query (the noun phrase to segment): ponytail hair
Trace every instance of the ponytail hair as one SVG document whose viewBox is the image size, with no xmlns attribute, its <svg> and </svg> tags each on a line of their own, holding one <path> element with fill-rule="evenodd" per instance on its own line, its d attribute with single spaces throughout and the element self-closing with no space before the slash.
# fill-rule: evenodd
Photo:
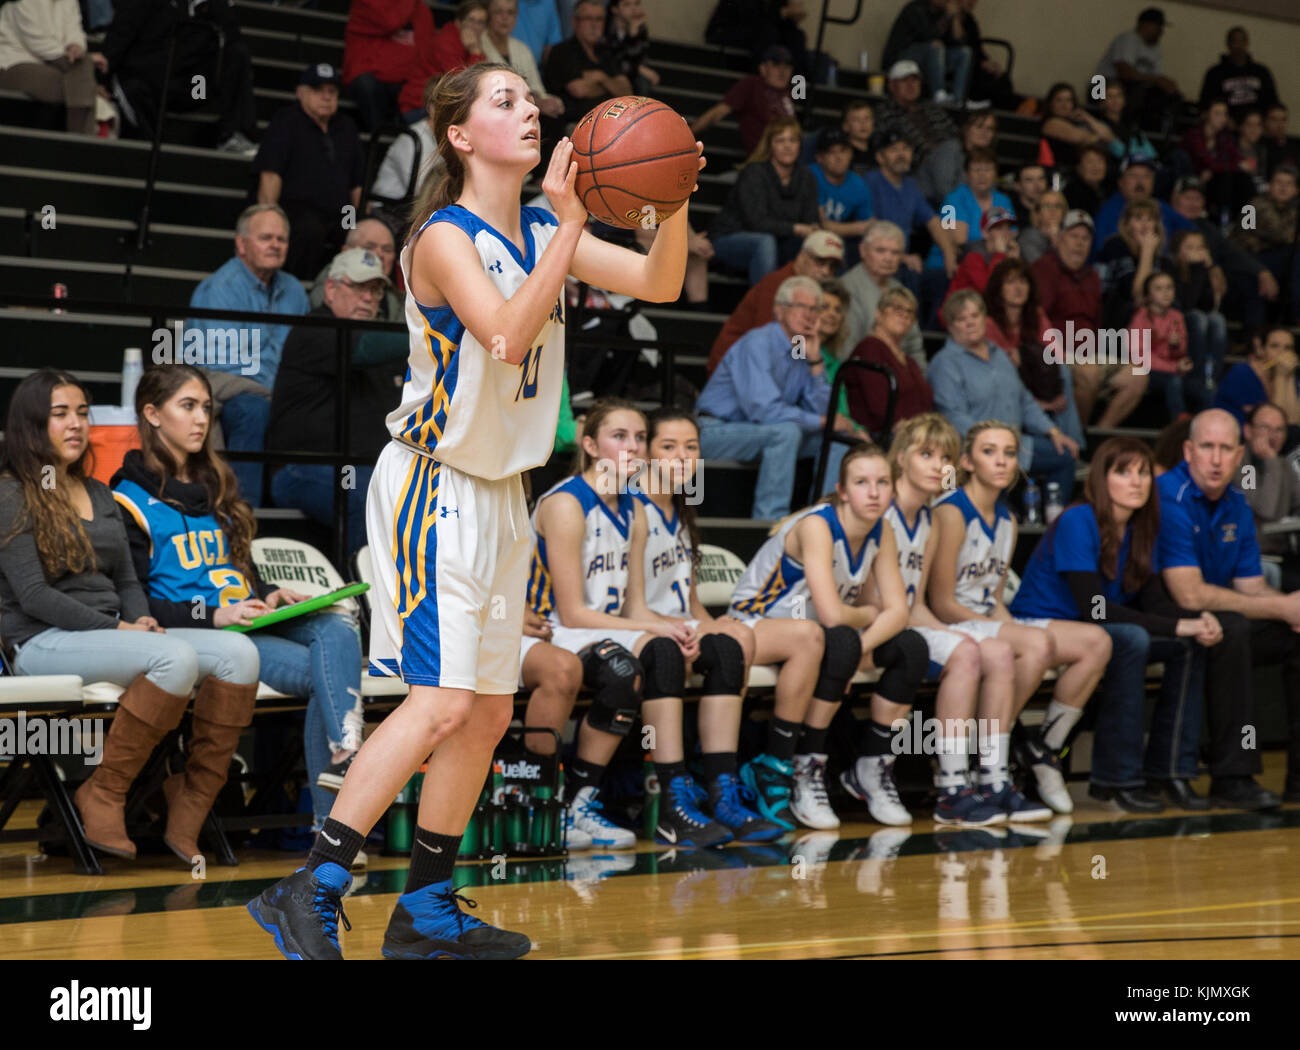
<svg viewBox="0 0 1300 1050">
<path fill-rule="evenodd" d="M 896 482 L 899 472 L 898 467 L 880 446 L 871 441 L 862 441 L 852 446 L 841 461 L 836 489 L 824 496 L 811 506 L 829 504 L 837 510 L 843 503 L 838 490 L 847 484 L 849 467 L 854 462 L 859 459 L 879 457 L 884 460 L 889 468 L 891 483 Z M 805 512 L 808 508 L 803 508 L 778 520 L 769 531 L 769 536 L 774 535 L 793 518 Z"/>
</svg>

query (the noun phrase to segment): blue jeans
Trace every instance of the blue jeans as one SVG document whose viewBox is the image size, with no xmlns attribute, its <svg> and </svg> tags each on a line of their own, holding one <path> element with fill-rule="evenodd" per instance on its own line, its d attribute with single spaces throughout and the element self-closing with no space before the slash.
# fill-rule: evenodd
<svg viewBox="0 0 1300 1050">
<path fill-rule="evenodd" d="M 334 519 L 334 501 L 336 490 L 335 467 L 300 464 L 288 464 L 273 475 L 271 486 L 272 500 L 277 507 L 301 509 L 308 517 L 327 527 L 332 527 Z M 347 499 L 347 531 L 348 551 L 349 557 L 366 543 L 365 503 L 373 467 L 356 466 L 354 487 L 343 492 Z"/>
<path fill-rule="evenodd" d="M 377 132 L 382 128 L 393 124 L 398 115 L 398 101 L 403 85 L 402 81 L 394 82 L 383 81 L 373 73 L 363 73 L 356 76 L 346 88 L 346 94 L 356 101 L 358 121 L 363 131 Z"/>
<path fill-rule="evenodd" d="M 1187 310 L 1184 315 L 1188 331 L 1188 354 L 1194 365 L 1189 377 L 1193 383 L 1199 383 L 1203 386 L 1208 374 L 1217 380 L 1222 374 L 1228 347 L 1228 339 L 1225 316 L 1217 311 Z M 1207 372 L 1207 361 L 1212 365 L 1212 372 Z"/>
<path fill-rule="evenodd" d="M 1075 475 L 1078 461 L 1067 452 L 1057 452 L 1050 439 L 1041 435 L 1024 435 L 1023 439 L 1031 444 L 1032 456 L 1029 472 L 1032 476 L 1042 479 L 1045 489 L 1046 483 L 1055 482 L 1060 485 L 1062 505 L 1068 505 L 1075 486 Z"/>
<path fill-rule="evenodd" d="M 922 69 L 925 90 L 931 95 L 946 88 L 959 106 L 965 102 L 969 81 L 972 55 L 970 47 L 946 45 L 937 40 L 911 45 L 900 52 L 899 58 L 912 60 L 918 63 Z"/>
<path fill-rule="evenodd" d="M 1137 623 L 1106 623 L 1102 626 L 1112 640 L 1112 656 L 1099 688 L 1091 782 L 1103 787 L 1128 788 L 1140 786 L 1148 779 L 1195 778 L 1198 774 L 1197 753 L 1201 732 L 1207 650 L 1190 639 L 1153 636 Z M 1153 662 L 1163 662 L 1165 672 L 1143 760 L 1143 741 L 1146 667 Z"/>
<path fill-rule="evenodd" d="M 263 451 L 266 431 L 269 420 L 271 402 L 269 398 L 251 394 L 241 394 L 226 401 L 220 413 L 226 448 L 232 451 Z M 263 479 L 263 467 L 262 463 L 230 461 L 230 465 L 238 482 L 241 496 L 253 507 L 261 506 Z"/>
<path fill-rule="evenodd" d="M 739 270 L 747 270 L 751 286 L 756 284 L 780 265 L 780 247 L 774 234 L 746 231 L 742 231 L 724 235 L 712 241 L 715 254 L 722 263 Z"/>
<path fill-rule="evenodd" d="M 796 464 L 799 459 L 816 457 L 820 451 L 821 431 L 806 432 L 794 422 L 767 424 L 725 421 L 704 415 L 699 420 L 701 455 L 706 458 L 760 461 L 751 516 L 757 519 L 778 519 L 790 513 Z M 833 442 L 830 448 L 824 484 L 826 491 L 832 491 L 838 480 L 840 464 L 849 447 L 844 444 Z"/>
<path fill-rule="evenodd" d="M 316 785 L 317 776 L 330 765 L 331 755 L 343 737 L 344 718 L 351 710 L 360 708 L 361 644 L 356 624 L 351 616 L 322 612 L 293 619 L 267 629 L 249 633 L 261 658 L 261 681 L 280 692 L 308 699 L 304 737 L 304 754 L 315 816 L 319 825 L 329 813 L 335 795 Z"/>
</svg>

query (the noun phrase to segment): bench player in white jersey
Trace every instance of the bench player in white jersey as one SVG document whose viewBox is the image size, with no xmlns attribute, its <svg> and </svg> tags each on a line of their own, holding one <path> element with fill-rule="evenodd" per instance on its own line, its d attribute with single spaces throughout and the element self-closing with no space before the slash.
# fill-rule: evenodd
<svg viewBox="0 0 1300 1050">
<path fill-rule="evenodd" d="M 713 618 L 701 602 L 695 588 L 695 572 L 700 544 L 694 509 L 685 496 L 695 481 L 699 455 L 699 430 L 691 414 L 671 407 L 654 411 L 649 420 L 648 461 L 633 492 L 646 518 L 644 555 L 631 560 L 624 615 L 638 620 L 658 618 L 685 622 L 696 631 L 700 654 L 688 664 L 687 672 L 703 675 L 703 693 L 698 704 L 698 731 L 709 814 L 740 842 L 768 842 L 780 837 L 788 829 L 761 816 L 743 801 L 736 760 L 741 721 L 742 697 L 755 645 L 753 631 L 730 617 Z"/>
<path fill-rule="evenodd" d="M 1100 626 L 1074 621 L 1013 618 L 1002 599 L 1006 578 L 1016 542 L 1017 525 L 1000 495 L 1016 479 L 1019 438 L 1014 428 L 995 420 L 976 423 L 966 435 L 958 476 L 959 487 L 936 506 L 933 515 L 938 541 L 928 587 L 930 608 L 942 622 L 977 639 L 996 637 L 1009 642 L 1016 656 L 1014 719 L 1037 688 L 1047 667 L 1067 665 L 1058 677 L 1042 731 L 1027 734 L 1020 756 L 1034 773 L 1040 798 L 1056 812 L 1071 813 L 1073 806 L 1061 772 L 1059 753 L 1103 674 L 1111 652 L 1110 638 Z M 1011 725 L 981 744 L 980 787 L 991 800 L 1001 801 L 1011 820 L 1047 819 L 1051 811 L 1028 802 L 1014 789 L 1008 770 Z"/>
<path fill-rule="evenodd" d="M 603 398 L 588 409 L 579 438 L 579 471 L 538 498 L 534 513 L 537 547 L 526 593 L 532 606 L 552 621 L 552 643 L 580 655 L 594 699 L 579 729 L 576 753 L 567 770 L 573 793 L 568 809 L 570 823 L 600 838 L 600 821 L 612 828 L 599 812 L 598 792 L 601 778 L 619 743 L 633 729 L 638 712 L 647 728 L 653 728 L 650 752 L 663 790 L 655 839 L 670 846 L 717 847 L 733 839 L 730 831 L 699 809 L 701 791 L 686 771 L 682 732 L 682 708 L 687 662 L 700 656 L 700 639 L 688 622 L 651 615 L 642 619 L 623 615 L 631 564 L 644 556 L 647 516 L 628 485 L 644 459 L 646 424 L 643 414 L 628 402 Z M 630 846 L 636 842 L 631 832 L 618 828 L 626 839 L 612 844 Z"/>
<path fill-rule="evenodd" d="M 377 575 L 372 591 L 371 673 L 398 675 L 411 685 L 408 697 L 380 726 L 357 755 L 305 866 L 249 903 L 249 910 L 289 958 L 340 958 L 337 929 L 350 859 L 411 774 L 428 759 L 408 878 L 384 937 L 383 954 L 389 958 L 517 957 L 530 949 L 527 935 L 500 930 L 461 910 L 450 876 L 459 844 L 510 716 L 518 674 L 526 576 L 531 552 L 520 473 L 542 463 L 552 446 L 558 414 L 564 347 L 563 283 L 567 275 L 638 299 L 673 302 L 680 293 L 687 254 L 687 207 L 663 221 L 647 256 L 598 241 L 584 230 L 587 215 L 573 188 L 578 169 L 569 140 L 558 143 L 542 184 L 554 213 L 519 207 L 523 182 L 541 158 L 538 110 L 525 81 L 507 65 L 484 63 L 442 76 L 430 106 L 443 173 L 425 181 L 412 211 L 414 223 L 401 254 L 411 352 L 400 406 L 387 420 L 393 440 L 380 455 L 368 492 L 367 527 Z"/>
<path fill-rule="evenodd" d="M 842 460 L 836 491 L 824 502 L 793 515 L 759 551 L 732 595 L 732 616 L 807 617 L 821 624 L 825 632 L 824 655 L 796 755 L 796 790 L 798 809 L 811 810 L 821 828 L 839 824 L 827 801 L 824 783 L 826 733 L 855 672 L 879 667 L 881 673 L 871 699 L 872 715 L 864 724 L 860 758 L 840 778 L 847 791 L 866 802 L 875 820 L 897 824 L 906 815 L 893 782 L 892 725 L 878 721 L 879 712 L 909 706 L 929 663 L 924 639 L 907 628 L 908 611 L 892 533 L 882 518 L 892 496 L 892 472 L 884 453 L 873 444 L 863 443 L 852 448 Z M 867 598 L 878 594 L 874 605 Z"/>
</svg>

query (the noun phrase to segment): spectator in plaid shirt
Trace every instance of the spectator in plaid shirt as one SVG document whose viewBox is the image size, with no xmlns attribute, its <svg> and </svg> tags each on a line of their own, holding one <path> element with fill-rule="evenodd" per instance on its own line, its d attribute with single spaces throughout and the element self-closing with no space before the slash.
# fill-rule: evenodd
<svg viewBox="0 0 1300 1050">
<path fill-rule="evenodd" d="M 921 98 L 921 78 L 919 66 L 911 60 L 900 60 L 889 69 L 888 96 L 877 111 L 877 123 L 880 131 L 900 133 L 913 148 L 913 173 L 926 198 L 937 205 L 942 199 L 941 187 L 951 187 L 960 183 L 963 163 L 963 153 L 957 128 L 944 109 L 936 103 Z"/>
</svg>

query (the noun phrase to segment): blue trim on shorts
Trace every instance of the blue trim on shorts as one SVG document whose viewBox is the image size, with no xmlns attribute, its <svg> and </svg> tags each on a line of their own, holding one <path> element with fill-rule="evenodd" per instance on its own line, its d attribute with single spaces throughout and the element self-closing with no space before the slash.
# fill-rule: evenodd
<svg viewBox="0 0 1300 1050">
<path fill-rule="evenodd" d="M 418 566 L 420 554 L 420 535 L 426 521 L 432 520 L 423 552 L 425 577 L 416 579 L 413 587 L 412 605 L 403 618 L 401 661 L 403 681 L 413 684 L 436 685 L 441 675 L 440 629 L 438 620 L 437 573 L 437 507 L 441 464 L 422 458 L 421 477 L 417 487 L 406 555 L 411 566 Z"/>
</svg>

